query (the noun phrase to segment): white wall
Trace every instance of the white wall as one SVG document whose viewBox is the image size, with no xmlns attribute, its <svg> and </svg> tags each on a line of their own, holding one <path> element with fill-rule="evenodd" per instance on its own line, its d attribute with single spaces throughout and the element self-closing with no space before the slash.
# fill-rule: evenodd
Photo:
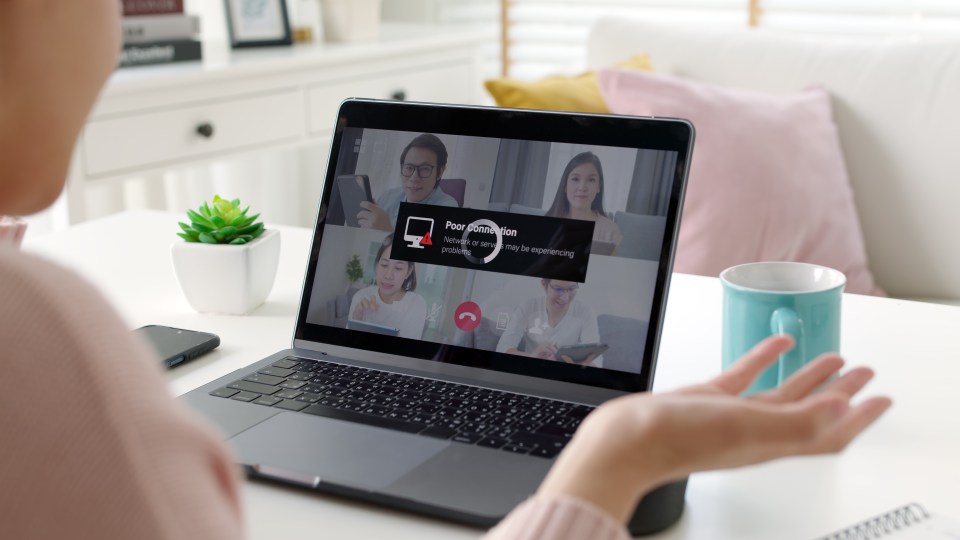
<svg viewBox="0 0 960 540">
<path fill-rule="evenodd" d="M 202 37 L 205 42 L 217 42 L 226 43 L 227 39 L 227 35 L 225 7 L 225 3 L 220 0 L 184 0 L 184 7 L 186 12 L 191 14 L 198 15 L 201 19 L 201 31 Z"/>
<path fill-rule="evenodd" d="M 510 77 L 533 80 L 552 75 L 577 73 L 586 70 L 585 46 L 590 27 L 599 17 L 638 18 L 654 21 L 734 27 L 747 27 L 749 2 L 745 0 L 570 0 L 556 1 L 534 0 L 509 0 Z M 828 1 L 790 0 L 762 0 L 761 28 L 832 34 L 931 35 L 955 36 L 960 29 L 960 3 L 955 0 L 832 0 Z M 498 33 L 500 26 L 500 0 L 384 0 L 384 16 L 399 20 L 414 20 L 417 16 L 444 23 L 482 26 Z M 500 75 L 499 40 L 492 40 L 483 56 L 483 74 L 489 79 Z"/>
</svg>

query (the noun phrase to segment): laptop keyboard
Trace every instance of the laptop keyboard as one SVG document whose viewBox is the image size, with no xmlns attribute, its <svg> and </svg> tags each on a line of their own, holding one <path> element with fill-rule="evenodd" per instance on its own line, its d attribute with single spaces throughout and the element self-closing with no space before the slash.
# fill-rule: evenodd
<svg viewBox="0 0 960 540">
<path fill-rule="evenodd" d="M 556 456 L 568 442 L 583 419 L 594 407 L 359 367 L 293 357 L 287 357 L 210 393 L 214 396 L 253 403 L 259 405 L 327 417 L 511 452 L 549 458 Z"/>
</svg>

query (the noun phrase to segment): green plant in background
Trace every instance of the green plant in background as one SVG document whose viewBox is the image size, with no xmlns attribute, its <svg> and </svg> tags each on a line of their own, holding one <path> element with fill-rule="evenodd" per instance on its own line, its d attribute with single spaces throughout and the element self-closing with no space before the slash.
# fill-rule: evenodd
<svg viewBox="0 0 960 540">
<path fill-rule="evenodd" d="M 189 226 L 181 221 L 179 225 L 183 232 L 176 233 L 187 242 L 196 242 L 210 244 L 227 244 L 240 245 L 248 243 L 262 234 L 265 229 L 263 223 L 256 221 L 260 214 L 247 217 L 248 206 L 241 211 L 239 199 L 227 200 L 215 195 L 211 205 L 206 202 L 195 211 L 187 209 L 187 215 L 191 222 Z"/>
<path fill-rule="evenodd" d="M 350 260 L 346 264 L 346 274 L 351 285 L 363 278 L 363 269 L 358 255 L 354 254 Z"/>
</svg>

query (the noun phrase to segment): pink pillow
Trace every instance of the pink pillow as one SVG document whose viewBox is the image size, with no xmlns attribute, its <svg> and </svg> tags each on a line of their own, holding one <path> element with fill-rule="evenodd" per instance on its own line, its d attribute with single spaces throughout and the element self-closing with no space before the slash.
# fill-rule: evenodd
<svg viewBox="0 0 960 540">
<path fill-rule="evenodd" d="M 792 95 L 770 95 L 724 88 L 680 78 L 616 69 L 604 69 L 598 74 L 601 90 L 611 112 L 618 114 L 688 118 L 695 126 L 696 137 L 675 262 L 677 272 L 716 276 L 727 267 L 747 262 L 787 260 L 822 264 L 842 271 L 847 277 L 846 292 L 883 295 L 868 268 L 864 244 L 827 91 L 815 87 Z"/>
</svg>

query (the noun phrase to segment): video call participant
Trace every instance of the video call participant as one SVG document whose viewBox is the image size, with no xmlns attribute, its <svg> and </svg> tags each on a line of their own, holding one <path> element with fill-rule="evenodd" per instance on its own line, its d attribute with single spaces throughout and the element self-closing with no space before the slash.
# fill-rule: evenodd
<svg viewBox="0 0 960 540">
<path fill-rule="evenodd" d="M 564 169 L 554 201 L 546 214 L 547 216 L 594 221 L 595 223 L 593 238 L 594 242 L 601 242 L 613 244 L 611 255 L 615 255 L 622 238 L 619 228 L 605 213 L 603 207 L 604 181 L 601 162 L 597 156 L 591 152 L 583 152 L 573 157 Z"/>
<path fill-rule="evenodd" d="M 375 261 L 375 284 L 360 290 L 353 297 L 349 311 L 351 319 L 399 329 L 398 337 L 420 339 L 424 329 L 426 314 L 426 303 L 423 297 L 415 292 L 417 281 L 415 264 L 404 261 L 390 259 L 393 234 L 386 236 L 377 253 Z"/>
<path fill-rule="evenodd" d="M 575 363 L 568 355 L 557 356 L 560 348 L 583 343 L 599 343 L 599 332 L 596 315 L 590 307 L 575 298 L 579 286 L 576 282 L 541 279 L 545 295 L 525 300 L 515 311 L 499 341 L 496 350 L 512 354 Z M 579 364 L 602 368 L 602 356 L 590 355 Z"/>
<path fill-rule="evenodd" d="M 360 205 L 363 209 L 357 215 L 361 227 L 393 231 L 401 202 L 417 203 L 453 207 L 458 207 L 457 201 L 439 188 L 439 184 L 446 167 L 448 155 L 445 145 L 437 136 L 430 134 L 421 134 L 413 139 L 404 149 L 400 157 L 401 173 L 400 186 L 386 191 L 378 198 L 376 204 L 364 201 Z"/>
</svg>

